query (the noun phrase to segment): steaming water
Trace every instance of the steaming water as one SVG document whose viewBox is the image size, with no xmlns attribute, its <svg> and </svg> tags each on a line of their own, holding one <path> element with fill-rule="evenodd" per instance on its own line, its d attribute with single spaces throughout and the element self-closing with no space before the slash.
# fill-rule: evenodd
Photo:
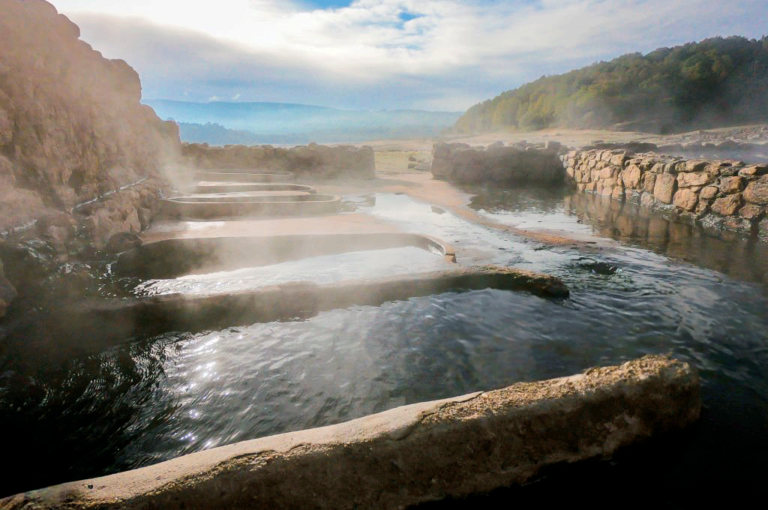
<svg viewBox="0 0 768 510">
<path fill-rule="evenodd" d="M 11 461 L 15 469 L 4 481 L 4 493 L 136 467 L 235 441 L 339 422 L 405 404 L 500 387 L 518 382 L 573 374 L 595 365 L 615 364 L 650 353 L 670 353 L 693 364 L 702 374 L 705 409 L 702 422 L 642 464 L 645 478 L 623 477 L 620 485 L 636 498 L 665 497 L 657 502 L 685 508 L 697 502 L 695 491 L 750 493 L 759 488 L 768 450 L 768 300 L 762 247 L 743 241 L 727 243 L 654 215 L 639 216 L 592 197 L 545 193 L 480 192 L 473 205 L 483 214 L 508 223 L 579 232 L 596 240 L 608 235 L 625 243 L 605 242 L 587 253 L 565 246 L 554 250 L 501 231 L 479 226 L 401 195 L 381 195 L 355 201 L 357 209 L 415 232 L 434 235 L 456 246 L 461 264 L 488 262 L 530 268 L 561 275 L 573 291 L 569 300 L 546 300 L 523 293 L 489 290 L 445 294 L 387 303 L 379 307 L 355 307 L 325 312 L 305 320 L 262 324 L 194 334 L 179 332 L 131 342 L 95 355 L 77 356 L 56 365 L 39 358 L 40 353 L 22 344 L 4 358 L 0 372 L 0 411 L 5 434 L 29 449 Z M 562 493 L 563 482 L 541 496 L 545 499 Z M 319 278 L 323 262 L 315 259 L 313 265 Z M 751 270 L 734 269 L 751 259 Z M 283 264 L 279 272 L 287 274 L 293 266 Z M 637 466 L 637 455 L 625 462 Z"/>
<path fill-rule="evenodd" d="M 178 293 L 191 295 L 233 292 L 298 281 L 310 281 L 322 284 L 354 279 L 375 278 L 441 270 L 451 267 L 437 250 L 433 252 L 414 247 L 406 247 L 380 250 L 353 252 L 316 257 L 253 268 L 249 268 L 198 275 L 189 275 L 174 279 L 152 280 L 140 284 L 136 289 L 138 295 L 152 295 Z"/>
</svg>

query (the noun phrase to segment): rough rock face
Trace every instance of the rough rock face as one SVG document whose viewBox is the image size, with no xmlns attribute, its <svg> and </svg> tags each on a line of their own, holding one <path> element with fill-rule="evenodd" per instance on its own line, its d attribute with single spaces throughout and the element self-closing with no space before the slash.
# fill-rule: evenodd
<svg viewBox="0 0 768 510">
<path fill-rule="evenodd" d="M 151 108 L 140 104 L 141 86 L 137 73 L 123 61 L 106 59 L 79 38 L 79 29 L 47 2 L 40 0 L 3 0 L 0 4 L 0 232 L 57 212 L 69 213 L 75 205 L 149 176 L 156 176 L 166 160 L 179 150 L 177 125 L 161 121 Z"/>
<path fill-rule="evenodd" d="M 723 161 L 689 160 L 652 153 L 642 154 L 632 154 L 622 149 L 604 150 L 570 151 L 563 159 L 568 174 L 576 183 L 579 190 L 610 196 L 615 199 L 635 201 L 647 206 L 671 209 L 682 215 L 699 220 L 706 224 L 743 232 L 760 234 L 760 225 L 768 210 L 768 166 L 746 165 L 742 161 L 727 160 Z"/>
<path fill-rule="evenodd" d="M 206 144 L 184 144 L 181 152 L 188 165 L 203 169 L 249 169 L 262 172 L 288 171 L 307 176 L 326 178 L 334 178 L 341 177 L 371 179 L 375 177 L 375 165 L 373 149 L 368 146 L 359 147 L 349 146 L 325 146 L 312 143 L 308 145 L 290 148 L 283 148 L 268 146 L 250 146 L 234 145 L 222 147 L 211 147 Z"/>
<path fill-rule="evenodd" d="M 528 184 L 560 184 L 564 182 L 564 173 L 558 155 L 561 145 L 550 142 L 548 146 L 532 147 L 505 146 L 498 142 L 486 148 L 474 148 L 464 143 L 438 144 L 433 145 L 432 173 L 435 178 L 463 183 L 496 182 Z"/>
</svg>

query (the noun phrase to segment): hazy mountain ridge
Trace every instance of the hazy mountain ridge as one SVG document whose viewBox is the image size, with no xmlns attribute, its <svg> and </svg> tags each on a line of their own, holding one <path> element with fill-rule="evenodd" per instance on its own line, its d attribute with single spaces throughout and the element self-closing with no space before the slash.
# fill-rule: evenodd
<svg viewBox="0 0 768 510">
<path fill-rule="evenodd" d="M 731 125 L 752 122 L 765 122 L 768 118 L 768 37 L 757 40 L 740 37 L 722 38 L 718 37 L 671 48 L 661 48 L 645 55 L 634 53 L 559 75 L 544 77 L 471 107 L 457 122 L 454 129 L 458 132 L 479 132 L 508 127 L 528 130 L 559 126 L 575 128 L 607 128 L 661 132 Z"/>
<path fill-rule="evenodd" d="M 161 118 L 175 120 L 180 124 L 182 140 L 190 142 L 205 142 L 216 145 L 273 143 L 277 144 L 306 143 L 313 141 L 321 143 L 344 142 L 356 142 L 384 138 L 408 138 L 437 136 L 445 129 L 450 128 L 459 117 L 462 112 L 437 112 L 414 110 L 373 111 L 345 110 L 319 106 L 288 103 L 242 102 L 220 102 L 200 103 L 166 100 L 144 100 L 145 104 L 152 106 Z"/>
</svg>

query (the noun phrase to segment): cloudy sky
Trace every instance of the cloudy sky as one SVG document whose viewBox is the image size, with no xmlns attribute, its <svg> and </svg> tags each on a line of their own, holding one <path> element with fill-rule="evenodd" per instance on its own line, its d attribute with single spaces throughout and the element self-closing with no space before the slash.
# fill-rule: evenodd
<svg viewBox="0 0 768 510">
<path fill-rule="evenodd" d="M 142 76 L 145 98 L 154 99 L 294 102 L 355 109 L 389 109 L 412 108 L 458 111 L 545 74 L 555 74 L 630 52 L 646 51 L 714 36 L 741 35 L 755 39 L 767 34 L 768 2 L 764 0 L 519 0 L 219 0 L 204 2 L 181 0 L 51 0 L 54 5 L 82 28 L 82 38 L 107 57 L 127 60 Z"/>
</svg>

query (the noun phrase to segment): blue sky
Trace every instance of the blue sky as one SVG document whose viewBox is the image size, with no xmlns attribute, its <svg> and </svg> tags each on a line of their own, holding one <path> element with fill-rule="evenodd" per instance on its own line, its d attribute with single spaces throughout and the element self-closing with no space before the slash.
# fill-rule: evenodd
<svg viewBox="0 0 768 510">
<path fill-rule="evenodd" d="M 756 39 L 768 33 L 768 2 L 762 0 L 429 0 L 222 0 L 206 3 L 175 0 L 51 0 L 54 5 L 81 27 L 82 38 L 109 58 L 123 58 L 142 76 L 144 97 L 197 101 L 219 100 L 296 102 L 346 108 L 377 109 L 415 108 L 457 111 L 545 74 L 555 74 L 634 51 L 644 52 L 714 36 L 741 35 Z"/>
</svg>

